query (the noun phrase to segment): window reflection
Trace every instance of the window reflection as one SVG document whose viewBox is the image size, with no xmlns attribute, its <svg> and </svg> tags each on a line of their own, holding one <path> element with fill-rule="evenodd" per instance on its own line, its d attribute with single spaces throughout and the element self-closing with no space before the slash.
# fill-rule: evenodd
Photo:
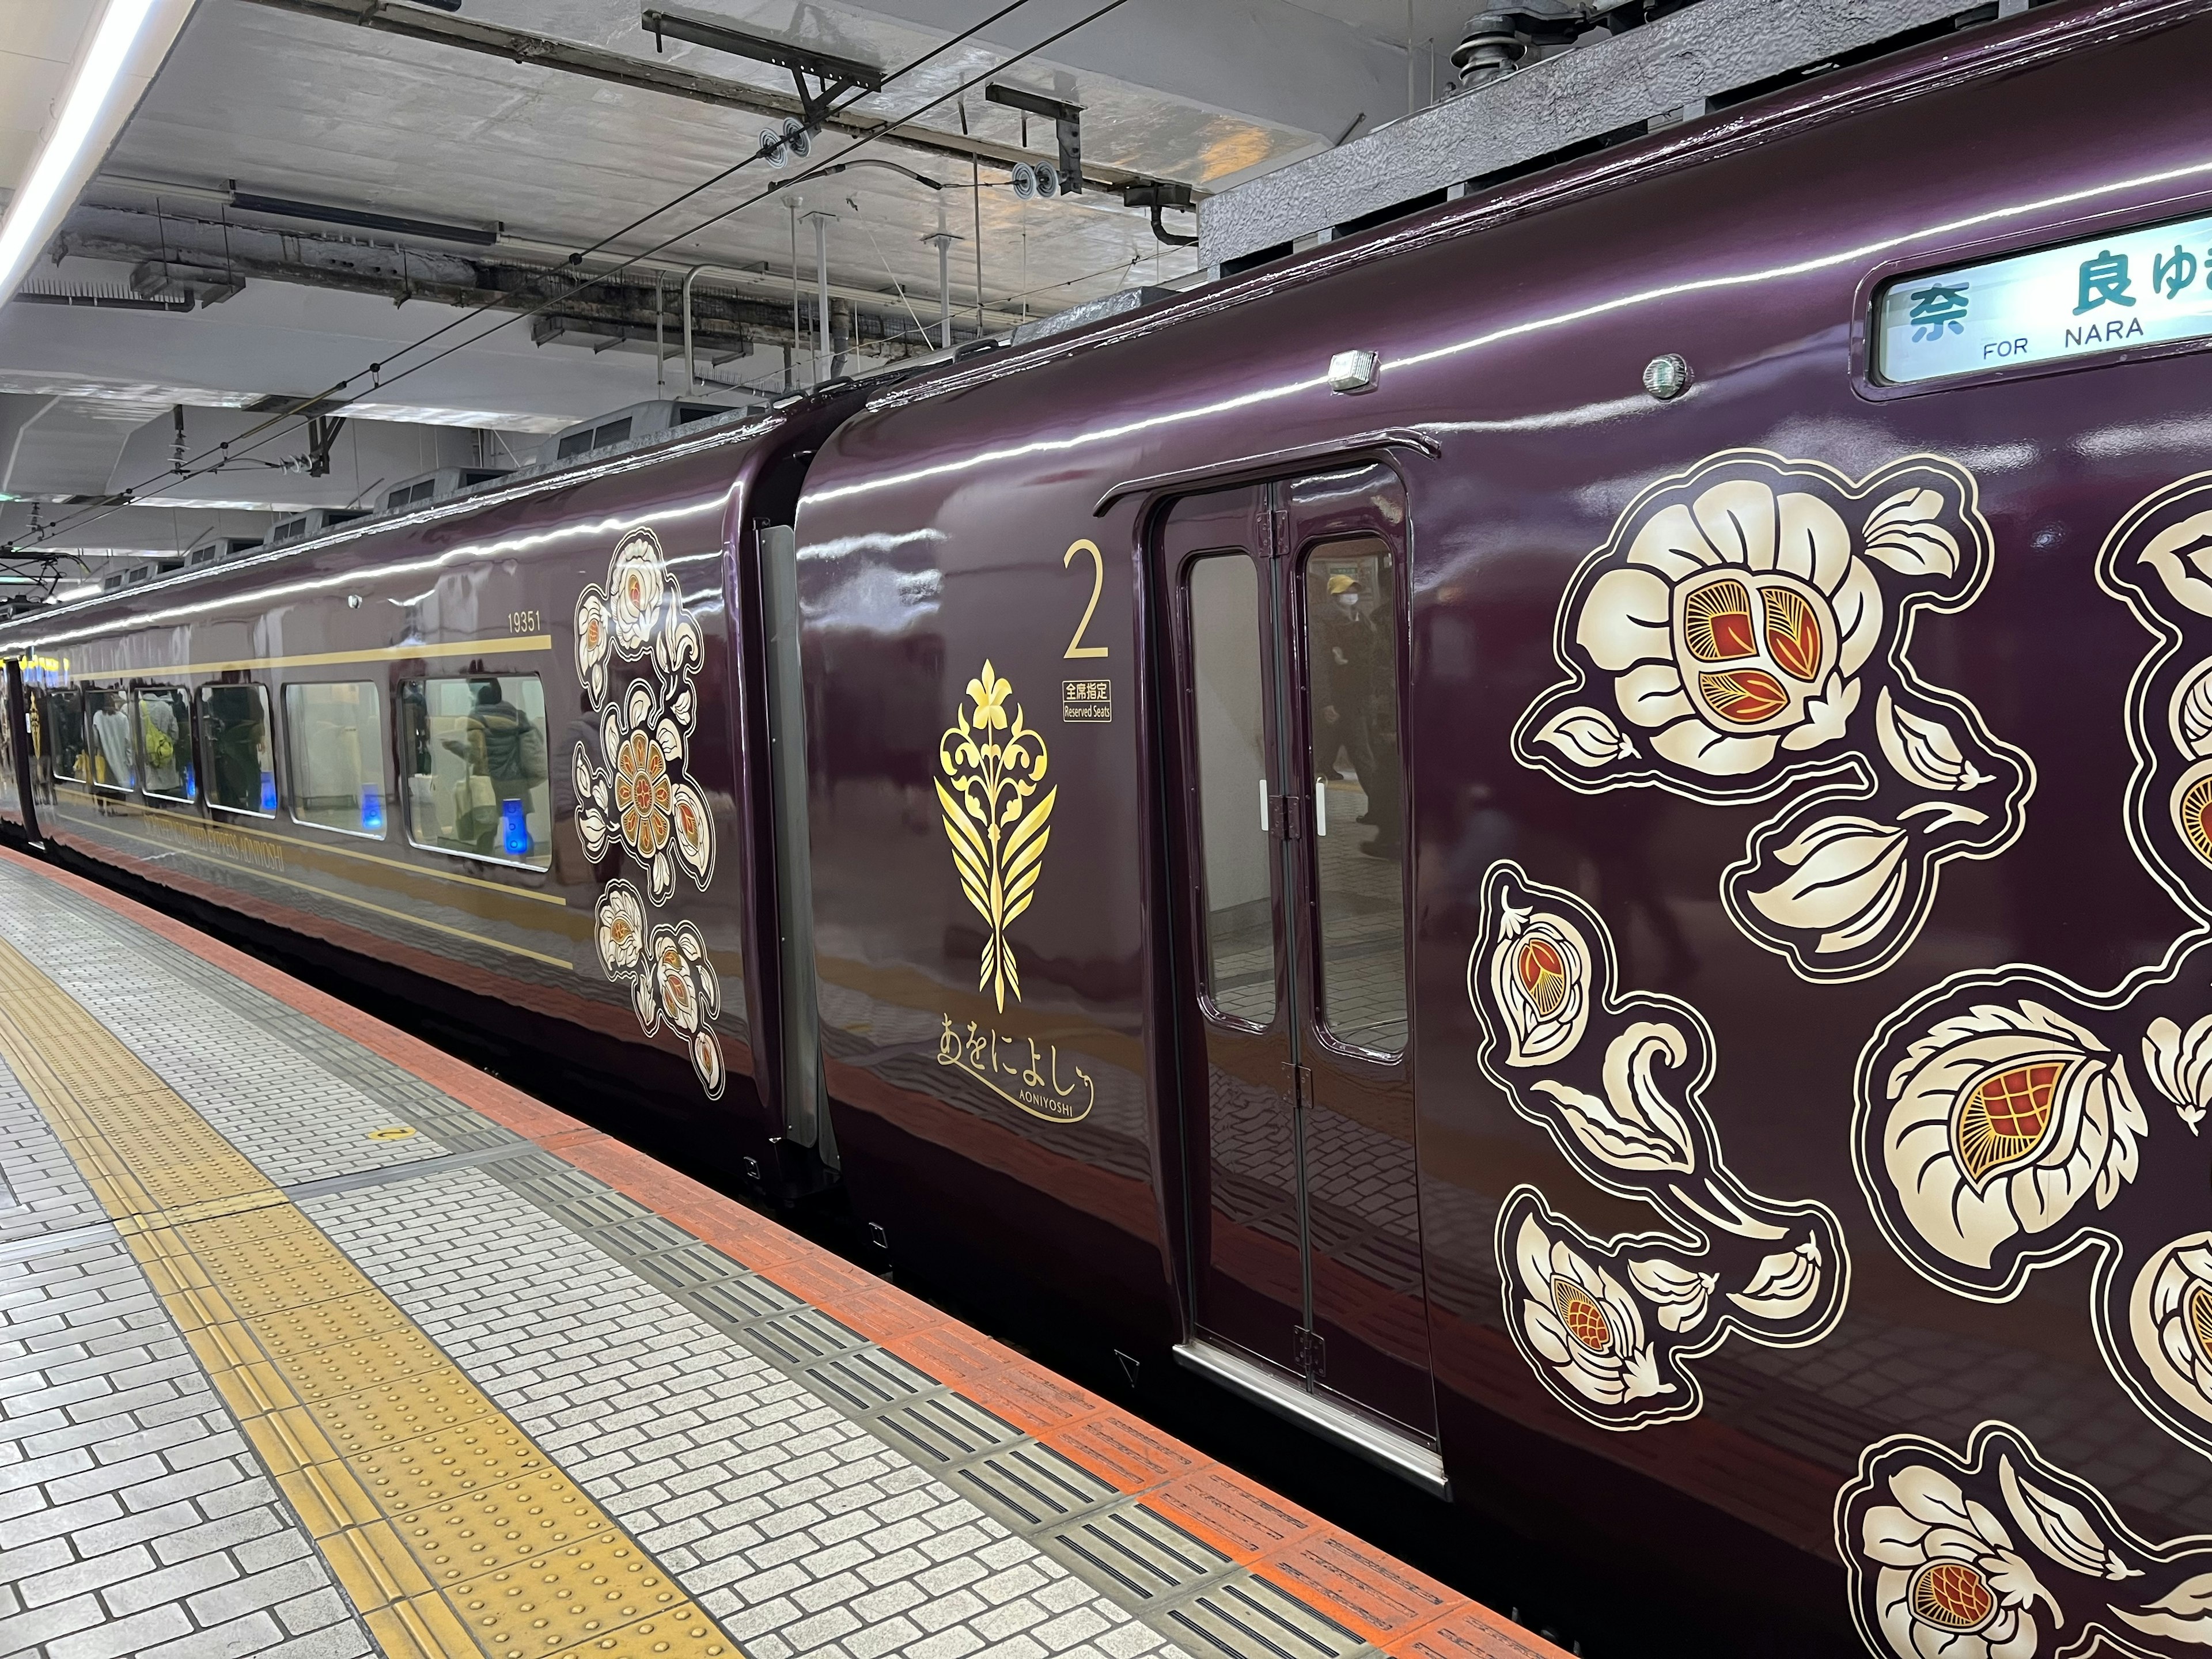
<svg viewBox="0 0 2212 1659">
<path fill-rule="evenodd" d="M 173 688 L 141 691 L 137 696 L 139 750 L 143 766 L 143 788 L 149 796 L 187 803 L 197 799 L 197 778 L 192 757 L 191 706 L 184 693 Z"/>
<path fill-rule="evenodd" d="M 409 833 L 416 844 L 451 853 L 544 868 L 550 860 L 550 776 L 544 695 L 538 678 L 530 675 L 476 676 L 406 682 L 401 688 L 401 754 L 407 770 Z"/>
<path fill-rule="evenodd" d="M 1316 546 L 1306 556 L 1304 582 L 1305 641 L 1316 822 L 1313 848 L 1321 966 L 1322 1024 L 1331 1035 L 1351 1046 L 1391 1055 L 1403 1051 L 1407 1035 L 1402 863 L 1405 838 L 1398 716 L 1397 577 L 1390 550 L 1377 538 L 1364 538 Z"/>
<path fill-rule="evenodd" d="M 131 716 L 125 696 L 121 690 L 88 689 L 83 693 L 84 747 L 79 763 L 83 769 L 76 775 L 97 788 L 125 793 L 136 786 L 136 771 Z"/>
<path fill-rule="evenodd" d="M 243 683 L 204 686 L 198 694 L 206 757 L 206 796 L 210 805 L 231 811 L 270 817 L 278 805 L 268 695 L 259 684 Z"/>
<path fill-rule="evenodd" d="M 1221 1012 L 1265 1026 L 1275 1018 L 1276 992 L 1271 844 L 1265 819 L 1267 785 L 1258 574 L 1252 558 L 1240 551 L 1202 556 L 1190 565 L 1187 580 L 1200 830 L 1206 912 L 1206 992 Z"/>
<path fill-rule="evenodd" d="M 369 682 L 329 684 L 292 684 L 284 689 L 292 816 L 301 822 L 343 833 L 382 837 L 386 828 L 380 748 L 380 702 L 377 688 Z"/>
</svg>

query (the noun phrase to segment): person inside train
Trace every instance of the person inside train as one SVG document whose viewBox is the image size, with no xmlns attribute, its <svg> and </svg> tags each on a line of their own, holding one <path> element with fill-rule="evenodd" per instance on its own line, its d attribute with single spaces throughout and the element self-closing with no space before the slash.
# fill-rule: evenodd
<svg viewBox="0 0 2212 1659">
<path fill-rule="evenodd" d="M 505 698 L 499 679 L 486 678 L 471 683 L 474 699 L 462 736 L 443 739 L 443 748 L 462 758 L 469 769 L 459 823 L 459 838 L 478 854 L 489 855 L 503 850 L 502 841 L 506 801 L 527 804 L 531 789 L 549 779 L 543 726 Z"/>
<path fill-rule="evenodd" d="M 143 696 L 138 699 L 142 721 L 142 738 L 145 764 L 144 787 L 152 793 L 173 796 L 184 793 L 187 757 L 179 752 L 179 721 L 173 703 L 167 693 Z"/>
<path fill-rule="evenodd" d="M 1402 836 L 1393 652 L 1371 613 L 1359 575 L 1340 569 L 1326 578 L 1327 603 L 1309 623 L 1314 637 L 1310 669 L 1318 729 L 1314 733 L 1315 757 L 1324 772 L 1334 773 L 1340 750 L 1348 758 L 1365 797 L 1367 808 L 1358 821 L 1377 830 L 1359 850 L 1370 857 L 1397 859 Z"/>
</svg>

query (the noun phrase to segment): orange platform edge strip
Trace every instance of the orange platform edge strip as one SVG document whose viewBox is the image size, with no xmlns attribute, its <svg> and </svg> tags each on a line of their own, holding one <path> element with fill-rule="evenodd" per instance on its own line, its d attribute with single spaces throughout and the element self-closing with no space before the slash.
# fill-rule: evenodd
<svg viewBox="0 0 2212 1659">
<path fill-rule="evenodd" d="M 78 876 L 1 847 L 0 857 L 106 908 L 306 1015 L 652 1210 L 1046 1443 L 1388 1653 L 1406 1659 L 1570 1659 L 1564 1650 L 1132 1415 L 717 1192 L 431 1045 L 177 921 Z"/>
</svg>

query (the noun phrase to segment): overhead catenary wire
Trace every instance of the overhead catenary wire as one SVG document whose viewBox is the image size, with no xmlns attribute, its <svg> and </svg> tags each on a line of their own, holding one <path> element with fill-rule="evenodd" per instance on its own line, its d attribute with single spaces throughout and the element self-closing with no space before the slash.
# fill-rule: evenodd
<svg viewBox="0 0 2212 1659">
<path fill-rule="evenodd" d="M 274 440 L 278 428 L 345 392 L 366 374 L 379 391 L 489 337 L 514 323 L 531 318 L 710 228 L 785 189 L 831 171 L 856 151 L 884 137 L 880 132 L 861 136 L 841 150 L 787 179 L 780 179 L 734 205 L 586 277 L 565 294 L 509 313 L 477 334 L 387 376 L 383 371 L 392 361 L 419 350 L 464 325 L 488 306 L 477 307 L 392 354 L 308 398 L 295 400 L 291 408 L 272 414 L 269 420 L 192 458 L 192 466 L 218 454 L 225 462 Z M 1127 0 L 1106 0 L 1105 3 L 1026 48 L 992 65 L 899 118 L 899 124 L 910 123 L 1125 4 Z M 164 471 L 122 492 L 123 497 L 45 528 L 40 540 L 97 520 L 128 504 L 137 492 L 167 477 L 196 476 L 191 471 Z M 1010 0 L 1010 3 L 884 78 L 885 86 L 910 73 L 1027 3 L 1029 0 Z M 673 200 L 679 204 L 767 155 L 765 145 Z M 833 114 L 874 94 L 861 91 L 826 112 Z M 634 223 L 645 222 L 667 210 L 665 207 Z"/>
</svg>

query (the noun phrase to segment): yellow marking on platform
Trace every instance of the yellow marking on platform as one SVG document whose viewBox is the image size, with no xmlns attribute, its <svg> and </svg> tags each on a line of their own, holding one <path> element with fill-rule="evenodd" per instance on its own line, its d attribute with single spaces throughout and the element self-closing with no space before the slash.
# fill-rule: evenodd
<svg viewBox="0 0 2212 1659">
<path fill-rule="evenodd" d="M 302 1212 L 114 1036 L 4 940 L 0 940 L 0 1051 L 74 1160 L 385 1654 L 401 1659 L 743 1659 L 736 1643 Z"/>
</svg>

